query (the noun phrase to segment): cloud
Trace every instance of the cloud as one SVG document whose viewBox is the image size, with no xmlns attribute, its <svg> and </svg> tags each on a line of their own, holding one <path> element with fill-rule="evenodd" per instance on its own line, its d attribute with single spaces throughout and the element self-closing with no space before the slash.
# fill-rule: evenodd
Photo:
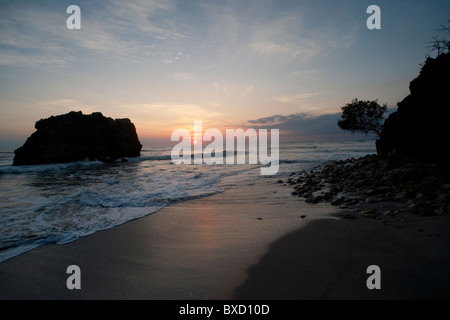
<svg viewBox="0 0 450 320">
<path fill-rule="evenodd" d="M 233 97 L 247 95 L 251 94 L 254 90 L 254 86 L 251 84 L 233 81 L 222 80 L 218 80 L 213 83 L 213 87 L 212 92 L 217 95 L 224 97 Z"/>
<path fill-rule="evenodd" d="M 316 116 L 309 113 L 295 113 L 297 114 L 285 115 L 275 115 L 247 121 L 247 122 L 244 126 L 248 128 L 263 129 L 280 129 L 280 135 L 286 140 L 322 139 L 326 140 L 334 138 L 337 139 L 350 139 L 361 138 L 362 136 L 357 134 L 353 135 L 340 129 L 337 124 L 340 117 L 340 113 L 327 114 Z"/>
<path fill-rule="evenodd" d="M 265 21 L 259 21 L 253 26 L 252 31 L 251 43 L 250 47 L 251 53 L 257 56 L 269 58 L 275 58 L 286 63 L 296 60 L 306 60 L 314 56 L 319 53 L 321 46 L 316 40 L 316 37 L 312 38 L 308 33 L 302 32 L 304 28 L 303 16 L 298 12 L 293 13 L 279 13 L 279 15 L 271 20 Z"/>
<path fill-rule="evenodd" d="M 178 72 L 180 73 L 176 73 L 172 74 L 172 78 L 176 80 L 187 81 L 196 79 L 196 77 L 190 73 L 186 72 Z"/>
<path fill-rule="evenodd" d="M 303 93 L 290 95 L 280 96 L 275 98 L 277 101 L 285 103 L 296 104 L 303 102 L 303 101 L 316 96 L 320 94 L 317 92 L 313 92 L 311 93 Z"/>
<path fill-rule="evenodd" d="M 180 13 L 175 2 L 171 0 L 137 0 L 131 1 L 113 0 L 108 2 L 105 13 L 102 17 L 102 23 L 108 23 L 108 26 L 116 31 L 120 31 L 125 35 L 142 37 L 168 41 L 187 37 L 182 30 L 171 18 Z"/>
<path fill-rule="evenodd" d="M 47 6 L 40 6 L 36 3 L 26 2 L 0 6 L 1 13 L 0 20 L 0 64 L 12 66 L 26 66 L 38 68 L 59 67 L 69 66 L 79 59 L 97 61 L 100 53 L 103 61 L 107 60 L 112 61 L 143 62 L 153 58 L 161 63 L 181 58 L 175 54 L 171 54 L 177 49 L 172 49 L 170 44 L 184 37 L 179 28 L 169 18 L 175 8 L 173 1 L 139 0 L 128 2 L 114 0 L 99 4 L 80 1 L 81 15 L 81 30 L 67 30 L 66 25 L 66 20 L 68 16 L 61 5 Z"/>
<path fill-rule="evenodd" d="M 251 59 L 264 59 L 283 64 L 308 61 L 320 54 L 326 54 L 333 49 L 342 48 L 349 48 L 357 39 L 357 27 L 346 28 L 347 25 L 339 29 L 325 28 L 315 21 L 311 22 L 308 18 L 308 11 L 303 8 L 301 2 L 287 6 L 280 5 L 279 1 L 258 1 L 257 3 L 240 1 L 232 3 L 228 2 L 213 3 L 215 2 L 200 3 L 207 20 L 207 31 L 205 35 L 205 40 L 197 39 L 204 50 L 214 52 L 225 61 L 235 60 L 244 57 Z"/>
<path fill-rule="evenodd" d="M 42 65 L 46 67 L 55 66 L 63 66 L 72 61 L 73 57 L 67 47 L 67 40 L 62 36 L 61 31 L 65 25 L 65 21 L 55 12 L 48 11 L 37 7 L 32 10 L 23 10 L 23 8 L 12 6 L 5 8 L 0 8 L 2 15 L 0 15 L 0 28 L 2 31 L 0 34 L 0 64 L 12 66 L 26 66 L 37 67 Z M 58 24 L 58 22 L 64 23 L 61 28 Z"/>
<path fill-rule="evenodd" d="M 316 69 L 308 69 L 304 70 L 300 70 L 292 71 L 289 75 L 289 76 L 296 77 L 309 77 L 317 75 L 320 72 Z"/>
<path fill-rule="evenodd" d="M 353 29 L 343 32 L 307 25 L 304 12 L 297 8 L 291 11 L 270 1 L 246 2 L 227 2 L 193 1 L 188 4 L 172 0 L 138 0 L 130 1 L 113 0 L 106 2 L 96 3 L 85 1 L 80 1 L 82 29 L 67 31 L 65 23 L 68 16 L 61 4 L 51 1 L 41 8 L 37 3 L 29 2 L 0 5 L 1 12 L 0 21 L 0 63 L 4 65 L 52 66 L 57 67 L 72 65 L 81 59 L 85 60 L 98 61 L 100 53 L 103 61 L 115 62 L 120 61 L 143 63 L 150 61 L 167 65 L 187 59 L 189 55 L 176 55 L 181 50 L 203 57 L 208 56 L 222 62 L 245 59 L 270 59 L 270 61 L 288 64 L 294 61 L 305 61 L 331 49 L 349 46 L 356 40 L 356 33 Z"/>
</svg>

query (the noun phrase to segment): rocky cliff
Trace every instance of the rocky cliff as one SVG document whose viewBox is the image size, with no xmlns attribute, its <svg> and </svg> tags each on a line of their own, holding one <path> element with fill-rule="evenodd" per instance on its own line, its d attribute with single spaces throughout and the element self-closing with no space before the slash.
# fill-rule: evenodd
<svg viewBox="0 0 450 320">
<path fill-rule="evenodd" d="M 84 115 L 81 111 L 77 112 L 73 111 L 67 114 L 55 116 L 37 121 L 35 125 L 36 131 L 28 138 L 23 146 L 15 150 L 14 165 L 28 165 L 77 161 L 86 159 L 110 162 L 119 158 L 139 156 L 142 146 L 139 142 L 135 127 L 129 119 L 115 119 L 104 117 L 100 112 Z"/>
<path fill-rule="evenodd" d="M 385 156 L 393 154 L 403 157 L 446 165 L 450 164 L 450 155 L 448 148 L 450 137 L 449 121 L 450 117 L 450 53 L 440 55 L 436 58 L 428 58 L 421 70 L 419 76 L 410 83 L 410 94 L 398 104 L 398 110 L 390 115 L 386 120 L 379 139 L 376 144 L 378 155 Z"/>
</svg>

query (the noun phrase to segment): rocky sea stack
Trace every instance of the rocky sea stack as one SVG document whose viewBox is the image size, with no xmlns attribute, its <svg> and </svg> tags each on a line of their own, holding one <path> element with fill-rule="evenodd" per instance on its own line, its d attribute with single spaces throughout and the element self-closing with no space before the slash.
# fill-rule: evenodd
<svg viewBox="0 0 450 320">
<path fill-rule="evenodd" d="M 28 165 L 71 162 L 87 159 L 92 160 L 99 160 L 105 162 L 112 162 L 119 158 L 139 156 L 142 146 L 138 139 L 134 124 L 128 119 L 114 119 L 104 116 L 98 112 L 86 116 L 80 111 L 76 112 L 72 111 L 66 114 L 55 116 L 37 121 L 35 125 L 36 131 L 28 138 L 23 146 L 15 150 L 14 165 Z"/>
<path fill-rule="evenodd" d="M 428 58 L 417 78 L 410 82 L 410 94 L 398 104 L 398 110 L 390 115 L 386 120 L 379 139 L 376 144 L 378 154 L 383 157 L 393 155 L 434 163 L 447 167 L 450 162 L 450 154 L 448 150 L 448 144 L 450 140 L 450 131 L 448 127 L 450 116 L 449 92 L 450 88 L 450 53 L 444 53 L 435 58 Z"/>
</svg>

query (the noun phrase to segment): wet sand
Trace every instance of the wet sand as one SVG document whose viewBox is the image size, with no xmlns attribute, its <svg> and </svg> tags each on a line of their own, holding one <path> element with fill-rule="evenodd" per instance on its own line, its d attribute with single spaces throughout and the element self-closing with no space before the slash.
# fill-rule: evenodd
<svg viewBox="0 0 450 320">
<path fill-rule="evenodd" d="M 261 183 L 256 184 L 228 185 L 225 192 L 208 197 L 173 204 L 162 209 L 156 213 L 111 229 L 99 232 L 64 245 L 48 244 L 4 262 L 0 264 L 0 299 L 7 299 L 232 299 L 235 288 L 245 281 L 248 269 L 257 262 L 267 252 L 269 245 L 284 235 L 305 225 L 309 221 L 331 214 L 329 205 L 311 206 L 290 195 L 291 188 L 277 184 L 274 178 L 267 179 L 261 178 Z M 67 267 L 73 264 L 81 268 L 81 290 L 67 290 L 66 281 L 69 276 L 66 272 Z"/>
<path fill-rule="evenodd" d="M 225 192 L 209 197 L 173 204 L 152 215 L 83 238 L 65 245 L 48 244 L 0 264 L 0 299 L 175 299 L 264 299 L 448 299 L 450 295 L 450 235 L 450 216 L 436 217 L 422 217 L 415 215 L 406 215 L 401 219 L 387 218 L 380 220 L 362 218 L 354 219 L 336 219 L 346 214 L 327 204 L 308 204 L 291 195 L 291 188 L 277 184 L 274 178 L 263 179 L 257 184 L 228 185 Z M 66 268 L 73 263 L 81 268 L 81 290 L 68 290 Z M 370 275 L 365 272 L 369 265 L 378 265 L 381 270 L 381 290 L 369 290 L 365 283 Z"/>
<path fill-rule="evenodd" d="M 367 299 L 399 300 L 426 299 L 450 299 L 450 293 L 450 234 L 450 216 L 430 217 L 423 217 L 415 215 L 406 215 L 403 221 L 395 220 L 378 220 L 365 218 L 334 220 L 317 220 L 300 229 L 285 236 L 271 246 L 269 252 L 254 266 L 249 271 L 249 278 L 235 292 L 234 299 L 278 299 L 289 300 L 300 299 L 317 300 L 330 299 L 334 300 Z M 367 274 L 367 268 L 372 265 L 377 265 L 380 269 L 380 289 L 369 290 L 366 283 L 372 272 Z"/>
</svg>

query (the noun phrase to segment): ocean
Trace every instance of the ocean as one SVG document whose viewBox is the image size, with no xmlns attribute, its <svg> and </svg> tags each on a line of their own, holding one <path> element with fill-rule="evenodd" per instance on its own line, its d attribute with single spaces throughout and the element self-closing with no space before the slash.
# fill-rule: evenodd
<svg viewBox="0 0 450 320">
<path fill-rule="evenodd" d="M 12 150 L 0 151 L 0 263 L 11 258 L 47 243 L 65 244 L 98 231 L 107 229 L 156 212 L 161 208 L 175 202 L 208 196 L 224 191 L 226 184 L 238 184 L 243 181 L 263 179 L 269 176 L 260 176 L 260 165 L 239 164 L 211 165 L 188 164 L 176 165 L 171 160 L 171 147 L 144 147 L 139 158 L 128 158 L 129 161 L 106 164 L 94 161 L 83 161 L 70 163 L 26 166 L 11 166 L 14 155 Z M 275 177 L 283 177 L 291 173 L 311 168 L 327 160 L 340 160 L 352 157 L 356 158 L 375 153 L 375 140 L 362 140 L 358 141 L 281 143 L 279 149 L 279 170 Z"/>
</svg>

